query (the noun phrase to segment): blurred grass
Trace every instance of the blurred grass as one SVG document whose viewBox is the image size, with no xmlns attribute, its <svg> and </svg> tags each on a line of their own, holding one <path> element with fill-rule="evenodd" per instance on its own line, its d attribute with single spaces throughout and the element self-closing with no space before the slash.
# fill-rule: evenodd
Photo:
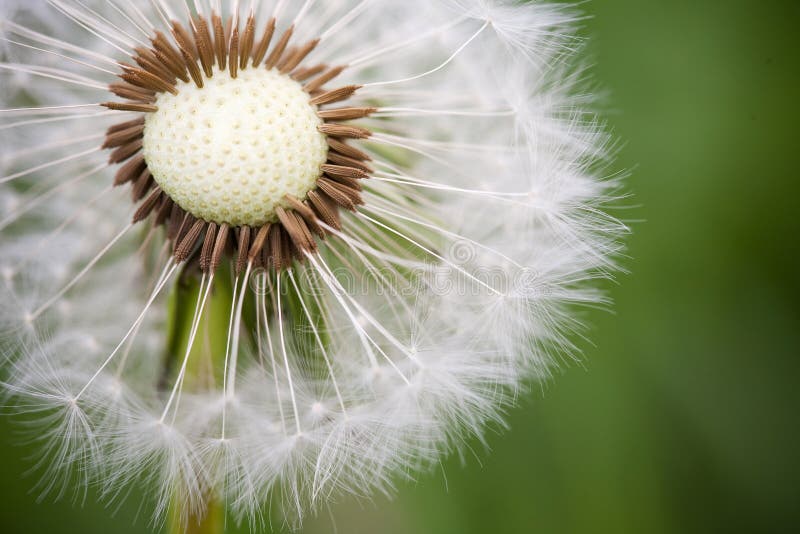
<svg viewBox="0 0 800 534">
<path fill-rule="evenodd" d="M 396 500 L 337 504 L 331 511 L 340 534 L 406 534 L 668 532 L 789 532 L 797 525 L 800 473 L 797 387 L 800 339 L 798 248 L 797 98 L 800 81 L 800 3 L 793 1 L 711 1 L 597 0 L 582 6 L 591 16 L 583 33 L 590 37 L 598 81 L 611 90 L 609 120 L 625 144 L 618 166 L 636 170 L 629 183 L 638 206 L 623 216 L 639 222 L 630 241 L 631 273 L 610 289 L 616 301 L 615 314 L 593 313 L 585 368 L 572 367 L 541 390 L 536 390 L 510 415 L 511 432 L 489 436 L 490 454 L 480 449 L 463 465 L 456 459 L 445 462 L 441 471 L 402 487 Z M 0 452 L 0 531 L 7 533 L 71 532 L 120 534 L 149 531 L 146 514 L 131 526 L 136 509 L 123 508 L 117 516 L 90 501 L 83 507 L 49 501 L 38 505 L 28 491 L 35 479 L 21 476 L 30 463 L 25 448 L 12 446 L 14 437 L 6 419 L 1 420 Z M 325 512 L 307 523 L 304 532 L 328 534 L 334 530 Z"/>
</svg>

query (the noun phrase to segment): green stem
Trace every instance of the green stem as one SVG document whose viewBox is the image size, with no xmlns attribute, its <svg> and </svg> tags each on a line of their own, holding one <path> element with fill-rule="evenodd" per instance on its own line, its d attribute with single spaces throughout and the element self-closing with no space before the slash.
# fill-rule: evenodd
<svg viewBox="0 0 800 534">
<path fill-rule="evenodd" d="M 197 335 L 189 353 L 183 387 L 184 392 L 199 392 L 216 390 L 221 382 L 232 293 L 230 274 L 224 269 L 220 269 L 215 278 L 202 316 L 198 324 Z M 170 297 L 167 326 L 168 335 L 163 380 L 167 390 L 172 387 L 188 347 L 194 312 L 201 292 L 201 275 L 192 268 L 185 268 Z M 173 498 L 168 528 L 169 534 L 222 534 L 224 530 L 225 507 L 213 494 L 208 496 L 203 516 L 199 517 L 186 511 L 184 491 L 176 487 Z"/>
<path fill-rule="evenodd" d="M 222 503 L 215 499 L 207 503 L 205 512 L 202 517 L 183 517 L 176 507 L 181 506 L 181 502 L 176 502 L 170 519 L 168 532 L 171 534 L 223 534 L 225 521 L 225 509 Z"/>
</svg>

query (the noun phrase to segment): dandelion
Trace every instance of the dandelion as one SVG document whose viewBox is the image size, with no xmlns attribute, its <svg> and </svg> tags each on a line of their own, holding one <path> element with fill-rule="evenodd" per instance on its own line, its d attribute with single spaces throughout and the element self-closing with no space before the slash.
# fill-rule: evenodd
<svg viewBox="0 0 800 534">
<path fill-rule="evenodd" d="M 495 0 L 383 0 L 289 1 L 153 0 L 146 2 L 51 0 L 47 4 L 4 2 L 0 177 L 0 326 L 6 358 L 6 388 L 13 411 L 23 413 L 44 450 L 42 493 L 64 494 L 79 477 L 79 490 L 95 485 L 110 502 L 123 498 L 135 484 L 152 494 L 155 521 L 206 522 L 218 508 L 251 525 L 267 519 L 267 502 L 280 501 L 287 521 L 296 521 L 337 495 L 391 492 L 395 480 L 422 471 L 502 419 L 503 411 L 527 382 L 546 379 L 562 360 L 576 355 L 569 336 L 582 327 L 575 307 L 605 302 L 595 282 L 612 274 L 625 226 L 602 211 L 620 185 L 606 173 L 613 145 L 593 113 L 583 71 L 569 62 L 582 45 L 573 33 L 578 14 L 563 6 Z"/>
</svg>

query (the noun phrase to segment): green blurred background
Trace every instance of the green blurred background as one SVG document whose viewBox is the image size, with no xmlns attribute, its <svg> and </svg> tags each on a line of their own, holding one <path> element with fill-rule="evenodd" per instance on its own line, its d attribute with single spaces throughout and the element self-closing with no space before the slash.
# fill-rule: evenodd
<svg viewBox="0 0 800 534">
<path fill-rule="evenodd" d="M 590 16 L 582 33 L 590 38 L 598 82 L 610 90 L 608 118 L 624 144 L 618 167 L 635 170 L 629 183 L 636 207 L 622 216 L 635 221 L 626 276 L 609 288 L 616 301 L 615 314 L 592 313 L 591 345 L 584 343 L 585 363 L 568 369 L 542 389 L 535 388 L 510 416 L 511 431 L 489 436 L 490 452 L 478 448 L 476 457 L 445 462 L 439 471 L 402 486 L 396 499 L 338 503 L 318 518 L 307 521 L 303 534 L 374 534 L 791 532 L 800 521 L 800 435 L 797 384 L 800 374 L 799 207 L 800 185 L 797 172 L 800 81 L 800 2 L 796 0 L 596 0 L 581 6 Z M 122 509 L 116 514 L 91 500 L 84 504 L 37 502 L 29 491 L 36 479 L 22 475 L 31 464 L 25 449 L 13 446 L 13 429 L 0 418 L 0 533 L 149 533 L 146 511 L 134 524 L 137 509 Z"/>
</svg>

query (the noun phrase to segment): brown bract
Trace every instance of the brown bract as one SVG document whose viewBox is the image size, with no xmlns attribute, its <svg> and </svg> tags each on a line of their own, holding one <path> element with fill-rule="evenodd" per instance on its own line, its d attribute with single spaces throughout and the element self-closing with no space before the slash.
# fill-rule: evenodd
<svg viewBox="0 0 800 534">
<path fill-rule="evenodd" d="M 295 30 L 292 25 L 273 43 L 277 21 L 271 18 L 258 38 L 252 16 L 247 19 L 242 30 L 230 20 L 225 21 L 214 13 L 210 22 L 201 16 L 194 17 L 188 29 L 176 21 L 172 22 L 171 38 L 157 31 L 151 40 L 151 48 L 137 47 L 131 63 L 120 63 L 122 81 L 109 85 L 109 90 L 124 101 L 103 103 L 109 109 L 147 114 L 157 111 L 157 98 L 160 93 L 178 94 L 178 82 L 193 83 L 203 89 L 204 80 L 213 77 L 215 68 L 228 71 L 234 79 L 238 72 L 250 68 L 275 69 L 302 84 L 323 123 L 318 129 L 328 137 L 328 162 L 321 167 L 316 186 L 302 199 L 286 195 L 284 207 L 276 209 L 276 220 L 261 227 L 233 226 L 198 219 L 177 205 L 155 182 L 142 152 L 145 116 L 109 127 L 103 147 L 111 150 L 110 163 L 121 164 L 116 174 L 114 185 L 132 184 L 133 202 L 139 204 L 133 222 L 150 220 L 154 226 L 165 226 L 177 262 L 197 262 L 204 272 L 214 272 L 225 257 L 235 258 L 237 272 L 248 266 L 287 269 L 295 260 L 304 262 L 306 254 L 316 252 L 319 240 L 327 238 L 326 228 L 341 229 L 340 212 L 342 208 L 353 211 L 363 203 L 360 182 L 372 173 L 369 154 L 350 144 L 351 140 L 364 140 L 372 135 L 371 130 L 342 123 L 370 116 L 377 109 L 369 107 L 327 107 L 348 100 L 361 86 L 349 85 L 330 89 L 325 87 L 344 71 L 345 66 L 303 65 L 304 60 L 319 44 L 318 38 L 299 45 L 291 45 Z"/>
</svg>

